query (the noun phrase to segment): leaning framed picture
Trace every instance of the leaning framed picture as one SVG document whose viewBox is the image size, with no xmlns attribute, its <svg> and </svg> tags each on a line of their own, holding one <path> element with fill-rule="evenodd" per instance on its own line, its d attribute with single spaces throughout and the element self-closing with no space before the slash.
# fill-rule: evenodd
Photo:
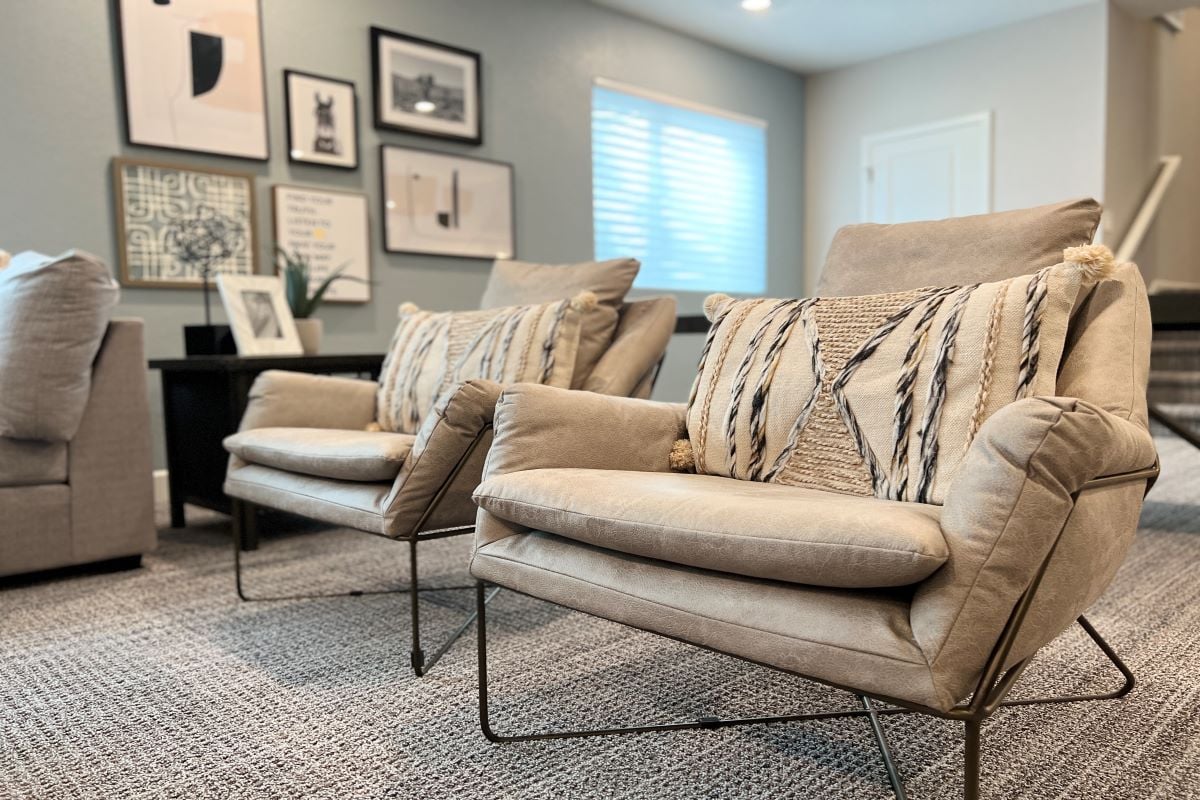
<svg viewBox="0 0 1200 800">
<path fill-rule="evenodd" d="M 285 117 L 287 124 L 288 158 L 293 162 L 314 164 L 352 170 L 358 168 L 358 113 L 356 88 L 352 82 L 293 70 L 284 70 L 285 96 Z"/>
<path fill-rule="evenodd" d="M 293 317 L 287 303 L 282 278 L 275 276 L 259 275 L 253 276 L 219 275 L 217 281 L 219 292 L 232 330 L 239 355 L 247 356 L 268 355 L 302 355 L 303 350 Z"/>
<path fill-rule="evenodd" d="M 475 52 L 372 26 L 373 102 L 375 127 L 478 144 L 482 143 L 481 56 Z"/>
<path fill-rule="evenodd" d="M 116 9 L 120 34 L 127 139 L 132 144 L 200 152 L 267 161 L 269 154 L 260 0 L 117 0 Z"/>
<path fill-rule="evenodd" d="M 310 264 L 310 291 L 316 288 L 329 275 L 336 271 L 355 280 L 338 280 L 330 284 L 323 298 L 325 302 L 363 303 L 370 301 L 370 244 L 367 197 L 362 193 L 279 184 L 273 187 L 273 215 L 275 243 L 289 254 L 303 257 Z"/>
<path fill-rule="evenodd" d="M 112 167 L 121 283 L 126 286 L 157 288 L 200 288 L 206 280 L 219 274 L 249 275 L 256 272 L 257 254 L 254 176 L 244 173 L 114 157 Z"/>
<path fill-rule="evenodd" d="M 393 253 L 412 253 L 492 259 L 515 258 L 514 193 L 512 164 L 383 144 L 381 148 L 381 166 L 385 251 Z"/>
</svg>

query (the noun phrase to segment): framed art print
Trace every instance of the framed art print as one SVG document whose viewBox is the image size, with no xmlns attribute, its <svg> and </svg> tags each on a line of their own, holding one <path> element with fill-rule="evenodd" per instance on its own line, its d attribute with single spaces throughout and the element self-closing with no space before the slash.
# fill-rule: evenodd
<svg viewBox="0 0 1200 800">
<path fill-rule="evenodd" d="M 113 175 L 121 282 L 125 286 L 163 288 L 201 288 L 206 271 L 210 277 L 220 274 L 250 275 L 256 271 L 254 179 L 250 174 L 120 158 L 113 159 Z"/>
<path fill-rule="evenodd" d="M 288 157 L 290 161 L 335 167 L 352 170 L 358 168 L 357 94 L 352 82 L 285 69 L 285 118 L 287 122 Z"/>
<path fill-rule="evenodd" d="M 478 53 L 378 28 L 371 27 L 374 116 L 376 127 L 478 144 L 482 143 L 481 57 Z"/>
<path fill-rule="evenodd" d="M 509 164 L 443 153 L 384 145 L 381 149 L 381 163 L 385 251 L 493 259 L 515 258 L 513 167 Z"/>
<path fill-rule="evenodd" d="M 333 281 L 324 295 L 324 302 L 364 303 L 371 299 L 370 270 L 370 246 L 367 196 L 361 193 L 287 185 L 275 185 L 273 189 L 273 211 L 275 244 L 290 254 L 296 254 L 306 259 L 310 266 L 310 291 L 318 286 L 331 273 L 340 270 L 342 275 L 358 279 Z"/>
<path fill-rule="evenodd" d="M 259 275 L 253 276 L 219 275 L 217 281 L 218 289 L 231 327 L 239 356 L 275 355 L 302 355 L 303 350 L 292 314 L 287 303 L 282 278 L 275 276 Z"/>
<path fill-rule="evenodd" d="M 267 161 L 269 152 L 259 0 L 117 0 L 123 70 L 127 136 L 131 144 L 193 151 Z"/>
</svg>

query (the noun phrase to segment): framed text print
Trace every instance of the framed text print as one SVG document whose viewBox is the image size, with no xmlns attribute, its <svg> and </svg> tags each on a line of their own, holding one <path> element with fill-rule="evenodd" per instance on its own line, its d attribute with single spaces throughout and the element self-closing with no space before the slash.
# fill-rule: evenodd
<svg viewBox="0 0 1200 800">
<path fill-rule="evenodd" d="M 129 143 L 260 160 L 269 158 L 260 9 L 259 0 L 117 0 L 124 80 L 127 135 Z"/>
<path fill-rule="evenodd" d="M 513 167 L 509 164 L 449 154 L 384 145 L 381 149 L 381 160 L 385 250 L 389 251 L 493 259 L 515 258 Z"/>
<path fill-rule="evenodd" d="M 367 198 L 365 194 L 287 185 L 276 185 L 273 189 L 273 208 L 275 245 L 290 254 L 306 259 L 310 267 L 310 293 L 329 275 L 336 272 L 354 280 L 337 280 L 330 284 L 323 298 L 325 302 L 344 302 L 361 303 L 370 301 L 370 247 Z"/>
<path fill-rule="evenodd" d="M 481 58 L 478 53 L 374 27 L 371 31 L 372 46 L 374 118 L 376 127 L 478 144 L 482 143 L 482 103 L 480 69 Z"/>
</svg>

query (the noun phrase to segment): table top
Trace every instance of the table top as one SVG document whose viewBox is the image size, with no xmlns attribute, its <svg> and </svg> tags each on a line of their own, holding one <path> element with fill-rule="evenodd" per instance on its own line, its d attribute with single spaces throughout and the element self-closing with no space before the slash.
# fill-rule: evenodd
<svg viewBox="0 0 1200 800">
<path fill-rule="evenodd" d="M 305 356 L 280 356 L 276 355 L 258 356 L 218 355 L 163 359 L 153 359 L 149 361 L 149 368 L 168 371 L 215 372 L 257 372 L 275 369 L 298 371 L 368 371 L 379 368 L 385 357 L 383 353 L 371 354 L 340 354 Z"/>
</svg>

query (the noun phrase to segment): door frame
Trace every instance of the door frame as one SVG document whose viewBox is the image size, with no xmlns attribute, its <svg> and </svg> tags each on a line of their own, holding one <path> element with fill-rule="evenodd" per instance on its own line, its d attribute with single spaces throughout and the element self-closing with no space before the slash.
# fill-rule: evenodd
<svg viewBox="0 0 1200 800">
<path fill-rule="evenodd" d="M 907 138 L 917 135 L 941 132 L 961 128 L 982 127 L 987 158 L 987 193 L 985 213 L 990 213 L 993 209 L 994 179 L 994 146 L 993 111 L 987 110 L 932 122 L 863 135 L 860 145 L 860 221 L 868 222 L 870 214 L 870 165 L 869 154 L 874 146 L 894 140 Z"/>
</svg>

